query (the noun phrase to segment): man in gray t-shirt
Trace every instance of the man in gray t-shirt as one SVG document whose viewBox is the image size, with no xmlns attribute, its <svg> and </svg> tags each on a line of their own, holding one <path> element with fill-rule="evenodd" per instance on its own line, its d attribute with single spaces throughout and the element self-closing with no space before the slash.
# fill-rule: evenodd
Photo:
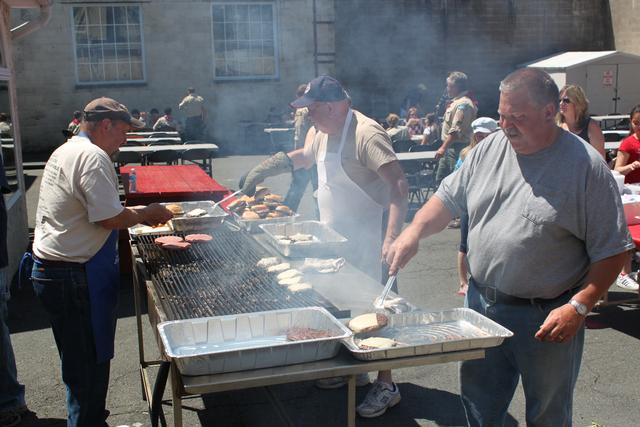
<svg viewBox="0 0 640 427">
<path fill-rule="evenodd" d="M 499 347 L 486 350 L 486 359 L 461 363 L 461 395 L 469 426 L 501 425 L 521 375 L 527 404 L 527 425 L 542 426 L 551 425 L 570 426 L 572 422 L 572 396 L 580 365 L 584 338 L 583 319 L 615 279 L 623 263 L 625 251 L 633 248 L 616 185 L 606 165 L 595 150 L 578 138 L 556 126 L 554 120 L 558 103 L 558 89 L 549 75 L 539 70 L 521 69 L 507 76 L 501 84 L 499 108 L 501 131 L 486 139 L 471 152 L 459 170 L 445 179 L 435 195 L 416 215 L 412 223 L 393 244 L 387 258 L 392 273 L 405 266 L 417 251 L 419 240 L 442 230 L 453 216 L 466 212 L 469 217 L 468 255 L 471 277 L 466 305 L 514 331 L 514 336 Z"/>
</svg>

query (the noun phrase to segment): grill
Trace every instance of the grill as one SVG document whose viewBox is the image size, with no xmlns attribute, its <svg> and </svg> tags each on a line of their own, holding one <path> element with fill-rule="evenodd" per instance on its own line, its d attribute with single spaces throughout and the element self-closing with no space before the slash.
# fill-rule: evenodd
<svg viewBox="0 0 640 427">
<path fill-rule="evenodd" d="M 162 249 L 153 242 L 160 234 L 136 236 L 136 244 L 160 299 L 160 304 L 169 320 L 225 315 L 310 306 L 322 306 L 337 317 L 348 317 L 349 313 L 341 311 L 325 298 L 314 290 L 297 293 L 293 293 L 277 283 L 276 275 L 256 266 L 257 260 L 272 255 L 244 230 L 234 231 L 223 226 L 207 232 L 214 237 L 210 242 L 193 244 L 187 251 L 173 251 Z M 178 235 L 184 237 L 184 233 L 175 233 Z"/>
</svg>

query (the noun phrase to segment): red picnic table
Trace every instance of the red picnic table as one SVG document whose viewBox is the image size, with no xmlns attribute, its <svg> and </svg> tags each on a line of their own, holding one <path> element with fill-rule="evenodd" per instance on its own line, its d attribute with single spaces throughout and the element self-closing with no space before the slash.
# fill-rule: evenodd
<svg viewBox="0 0 640 427">
<path fill-rule="evenodd" d="M 165 165 L 155 166 L 124 166 L 120 168 L 125 194 L 126 204 L 130 206 L 137 205 L 146 205 L 153 202 L 165 202 L 195 200 L 212 200 L 217 201 L 221 199 L 228 193 L 228 189 L 212 178 L 197 165 Z M 133 193 L 129 192 L 128 178 L 131 169 L 135 169 L 137 180 L 137 191 Z"/>
</svg>

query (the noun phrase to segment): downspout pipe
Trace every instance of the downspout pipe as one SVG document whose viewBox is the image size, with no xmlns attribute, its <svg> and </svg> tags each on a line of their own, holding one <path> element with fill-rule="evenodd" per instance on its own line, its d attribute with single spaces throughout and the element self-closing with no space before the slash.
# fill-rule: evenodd
<svg viewBox="0 0 640 427">
<path fill-rule="evenodd" d="M 51 17 L 52 0 L 39 0 L 39 4 L 40 15 L 34 20 L 25 22 L 16 27 L 11 30 L 11 35 L 13 42 L 32 33 L 45 26 L 50 21 Z"/>
</svg>

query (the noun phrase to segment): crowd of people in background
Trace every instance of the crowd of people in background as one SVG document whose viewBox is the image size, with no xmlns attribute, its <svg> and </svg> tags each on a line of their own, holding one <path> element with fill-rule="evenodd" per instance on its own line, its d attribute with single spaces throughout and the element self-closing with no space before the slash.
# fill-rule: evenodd
<svg viewBox="0 0 640 427">
<path fill-rule="evenodd" d="M 139 131 L 146 132 L 156 131 L 160 132 L 175 131 L 180 133 L 184 141 L 200 140 L 206 138 L 206 123 L 207 111 L 204 98 L 196 93 L 193 87 L 187 88 L 187 95 L 179 102 L 178 107 L 185 117 L 184 124 L 173 115 L 173 109 L 169 107 L 164 108 L 163 115 L 160 115 L 159 110 L 155 107 L 146 112 L 135 108 L 131 110 L 131 116 L 139 121 L 144 125 Z M 79 133 L 83 115 L 83 111 L 74 111 L 72 119 L 63 133 L 66 137 L 70 137 Z"/>
</svg>

